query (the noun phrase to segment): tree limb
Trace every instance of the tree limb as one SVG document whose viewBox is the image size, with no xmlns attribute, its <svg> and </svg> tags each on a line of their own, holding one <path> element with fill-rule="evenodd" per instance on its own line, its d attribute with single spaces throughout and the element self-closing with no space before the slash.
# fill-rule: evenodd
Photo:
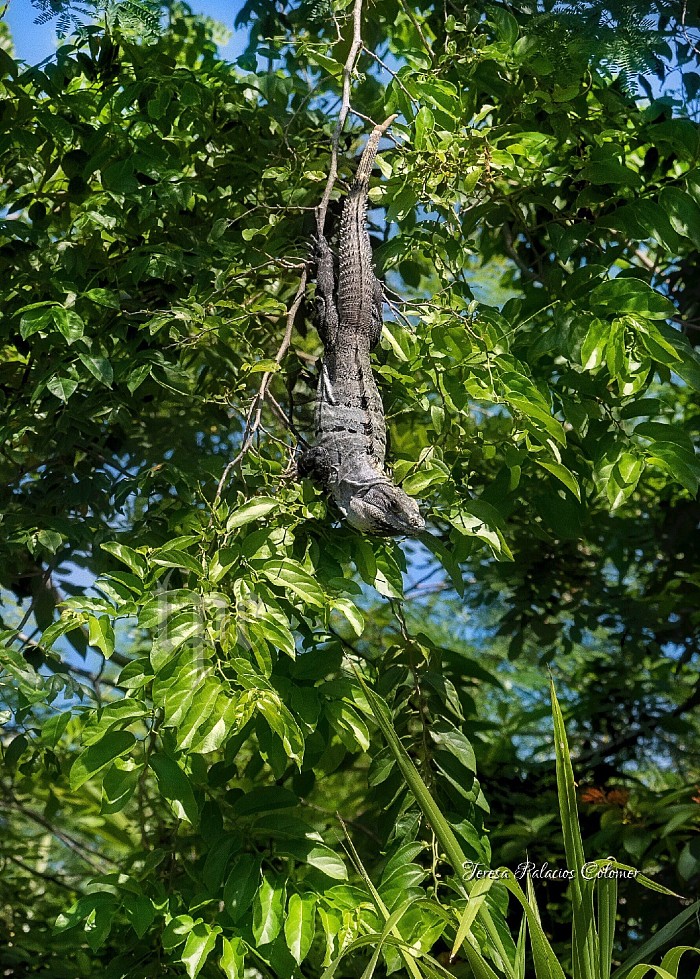
<svg viewBox="0 0 700 979">
<path fill-rule="evenodd" d="M 317 235 L 321 236 L 324 232 L 326 213 L 337 175 L 338 169 L 338 162 L 339 142 L 350 107 L 351 79 L 357 60 L 362 49 L 361 27 L 362 7 L 362 0 L 354 0 L 353 9 L 353 33 L 351 46 L 343 68 L 341 105 L 337 121 L 332 138 L 331 160 L 327 180 L 322 198 L 316 212 Z"/>
</svg>

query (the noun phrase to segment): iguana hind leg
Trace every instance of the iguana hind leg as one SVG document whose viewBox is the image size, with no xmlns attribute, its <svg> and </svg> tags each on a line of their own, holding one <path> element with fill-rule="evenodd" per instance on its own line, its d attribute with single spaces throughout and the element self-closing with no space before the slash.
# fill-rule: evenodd
<svg viewBox="0 0 700 979">
<path fill-rule="evenodd" d="M 314 250 L 316 266 L 315 325 L 326 350 L 335 346 L 338 332 L 338 315 L 335 297 L 336 279 L 333 254 L 325 237 L 322 235 L 314 240 Z"/>
<path fill-rule="evenodd" d="M 375 278 L 373 285 L 373 300 L 369 344 L 370 350 L 374 349 L 378 343 L 381 336 L 383 319 L 383 309 L 384 295 L 381 282 Z"/>
</svg>

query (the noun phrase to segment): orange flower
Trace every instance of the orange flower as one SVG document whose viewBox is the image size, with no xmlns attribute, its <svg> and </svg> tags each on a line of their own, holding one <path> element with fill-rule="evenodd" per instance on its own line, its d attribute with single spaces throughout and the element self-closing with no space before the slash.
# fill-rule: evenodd
<svg viewBox="0 0 700 979">
<path fill-rule="evenodd" d="M 581 790 L 580 797 L 581 802 L 589 804 L 601 804 L 605 802 L 605 794 L 603 790 L 593 787 L 592 787 Z"/>
</svg>

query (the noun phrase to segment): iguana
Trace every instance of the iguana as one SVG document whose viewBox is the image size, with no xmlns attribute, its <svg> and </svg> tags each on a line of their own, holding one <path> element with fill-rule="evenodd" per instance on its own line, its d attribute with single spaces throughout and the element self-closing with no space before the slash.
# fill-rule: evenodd
<svg viewBox="0 0 700 979">
<path fill-rule="evenodd" d="M 315 444 L 302 455 L 299 470 L 323 484 L 350 525 L 363 533 L 387 536 L 416 535 L 426 527 L 416 502 L 394 483 L 385 470 L 386 426 L 382 401 L 371 369 L 370 354 L 381 338 L 383 290 L 373 271 L 370 241 L 365 224 L 370 175 L 385 125 L 374 128 L 366 144 L 355 178 L 343 205 L 340 233 L 338 271 L 329 245 L 321 230 L 315 241 L 316 284 L 315 323 L 324 347 L 316 398 Z"/>
</svg>

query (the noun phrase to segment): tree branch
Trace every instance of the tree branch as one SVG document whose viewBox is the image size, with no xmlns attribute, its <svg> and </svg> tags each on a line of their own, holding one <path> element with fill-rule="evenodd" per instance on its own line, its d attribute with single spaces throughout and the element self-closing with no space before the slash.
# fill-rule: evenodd
<svg viewBox="0 0 700 979">
<path fill-rule="evenodd" d="M 317 235 L 322 236 L 324 232 L 326 214 L 328 206 L 338 173 L 338 162 L 339 142 L 350 107 L 351 79 L 358 58 L 362 48 L 361 28 L 362 6 L 362 0 L 354 0 L 353 9 L 353 33 L 351 46 L 343 68 L 341 105 L 337 121 L 332 138 L 331 160 L 327 180 L 322 198 L 316 212 Z"/>
</svg>

